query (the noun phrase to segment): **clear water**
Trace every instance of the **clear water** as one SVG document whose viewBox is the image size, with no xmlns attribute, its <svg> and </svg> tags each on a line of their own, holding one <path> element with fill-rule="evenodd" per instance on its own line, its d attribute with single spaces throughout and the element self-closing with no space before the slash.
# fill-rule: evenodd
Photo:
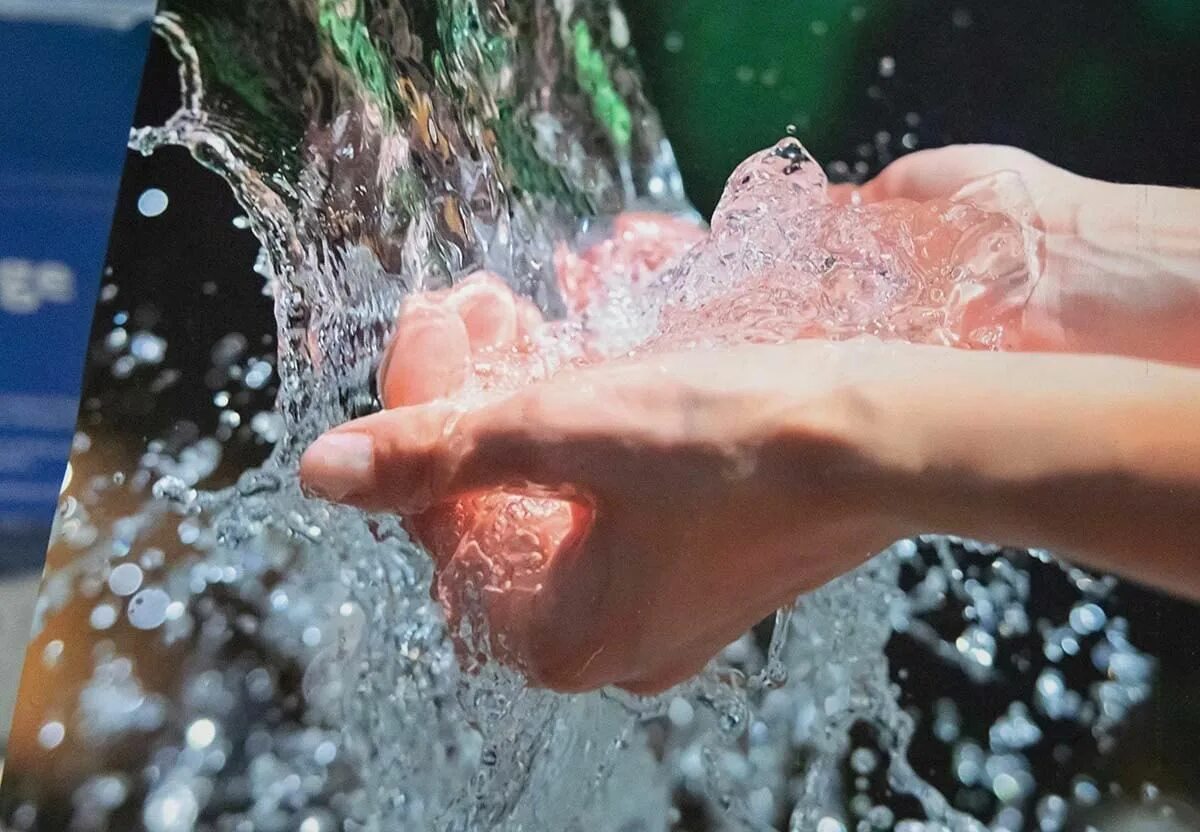
<svg viewBox="0 0 1200 832">
<path fill-rule="evenodd" d="M 1113 582 L 1058 564 L 1046 553 L 1017 553 L 946 539 L 904 542 L 779 613 L 770 634 L 752 632 L 726 649 L 700 677 L 658 698 L 638 698 L 612 690 L 568 697 L 534 689 L 494 660 L 462 671 L 452 637 L 483 631 L 459 585 L 446 586 L 394 516 L 370 516 L 303 497 L 294 474 L 300 453 L 322 430 L 379 407 L 373 385 L 379 357 L 406 294 L 443 287 L 482 267 L 500 275 L 555 320 L 538 339 L 539 352 L 478 376 L 472 396 L 523 383 L 561 366 L 642 349 L 864 335 L 997 349 L 1033 278 L 1036 237 L 1017 184 L 997 179 L 940 204 L 834 208 L 819 167 L 790 139 L 735 170 L 708 235 L 640 229 L 605 243 L 620 211 L 649 209 L 691 219 L 675 165 L 628 49 L 628 20 L 609 3 L 444 1 L 435 5 L 318 0 L 307 4 L 173 3 L 158 24 L 180 61 L 183 107 L 163 125 L 134 130 L 130 146 L 144 153 L 179 144 L 228 181 L 264 248 L 260 264 L 277 311 L 278 413 L 255 415 L 255 430 L 276 444 L 270 459 L 221 492 L 202 488 L 222 458 L 221 433 L 180 446 L 154 439 L 133 476 L 90 482 L 62 504 L 55 536 L 79 556 L 46 579 L 40 620 L 85 597 L 96 640 L 92 673 L 73 711 L 46 715 L 37 740 L 50 753 L 65 741 L 94 749 L 133 739 L 133 762 L 96 763 L 73 792 L 74 829 L 128 828 L 129 817 L 149 830 L 659 830 L 672 827 L 818 830 L 1059 828 L 1069 806 L 1094 800 L 1086 772 L 1059 794 L 1038 785 L 1031 762 L 1065 723 L 1104 742 L 1129 708 L 1147 696 L 1153 664 L 1129 644 L 1125 623 L 1107 611 Z M 1010 691 L 1012 704 L 980 735 L 963 728 L 966 703 L 943 698 L 913 713 L 883 653 L 896 632 L 918 641 L 977 685 Z M 920 718 L 946 748 L 955 785 L 984 796 L 965 812 L 917 775 L 906 752 Z M 231 334 L 212 354 L 225 388 L 262 386 L 269 375 Z M 151 688 L 112 631 L 147 632 L 172 667 L 172 683 Z M 163 343 L 148 332 L 132 338 L 113 332 L 114 374 L 163 362 Z M 1032 608 L 1032 581 L 1058 576 L 1072 599 L 1065 609 Z M 19 830 L 37 825 L 37 796 L 19 805 L 6 822 Z M 500 511 L 485 543 L 504 558 L 507 513 Z M 1059 669 L 1079 657 L 1092 663 L 1085 683 Z M 88 518 L 132 505 L 119 522 L 99 527 Z M 64 646 L 51 641 L 41 661 L 52 669 Z M 253 648 L 230 650 L 234 634 Z"/>
</svg>

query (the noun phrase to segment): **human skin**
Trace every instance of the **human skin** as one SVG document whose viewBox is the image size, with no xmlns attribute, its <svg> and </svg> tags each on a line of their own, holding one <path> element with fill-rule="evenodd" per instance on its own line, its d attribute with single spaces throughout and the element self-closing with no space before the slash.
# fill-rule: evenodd
<svg viewBox="0 0 1200 832">
<path fill-rule="evenodd" d="M 1084 280 L 1088 302 L 1032 301 L 1021 334 L 1031 348 L 1121 355 L 974 352 L 897 343 L 808 341 L 655 355 L 572 371 L 465 412 L 437 399 L 456 390 L 479 350 L 511 348 L 535 322 L 486 279 L 409 308 L 419 326 L 402 326 L 383 379 L 390 410 L 337 428 L 310 449 L 300 471 L 309 488 L 331 499 L 414 518 L 420 537 L 435 538 L 444 506 L 491 489 L 559 496 L 575 509 L 536 585 L 509 592 L 491 609 L 492 625 L 510 634 L 519 662 L 535 683 L 567 691 L 617 684 L 639 693 L 661 690 L 696 673 L 710 657 L 771 610 L 843 573 L 895 540 L 927 531 L 1056 550 L 1091 567 L 1114 571 L 1186 596 L 1200 597 L 1200 577 L 1192 553 L 1200 522 L 1200 373 L 1162 361 L 1194 362 L 1195 340 L 1180 327 L 1156 328 L 1163 298 L 1120 295 L 1129 262 L 1142 262 L 1148 286 L 1155 268 L 1183 283 L 1190 244 L 1182 220 L 1159 206 L 1136 208 L 1152 191 L 1130 201 L 1143 219 L 1112 217 L 1113 228 L 1129 227 L 1138 248 L 1106 272 L 1086 255 L 1108 240 L 1074 247 L 1093 268 L 1048 257 L 1038 291 L 1048 298 L 1073 296 L 1056 283 Z M 953 148 L 957 158 L 926 153 L 864 188 L 859 199 L 938 198 L 969 180 L 1019 163 L 992 150 Z M 1104 189 L 1021 154 L 1022 171 L 1047 231 L 1069 235 Z M 1072 310 L 1106 310 L 1101 335 L 1089 334 L 1088 314 L 1066 320 Z M 1163 193 L 1164 204 L 1187 207 L 1192 194 Z M 1164 294 L 1186 304 L 1192 286 Z M 1145 216 L 1169 218 L 1147 229 Z"/>
<path fill-rule="evenodd" d="M 1132 184 L 1115 184 L 1078 176 L 1016 148 L 987 145 L 963 145 L 919 152 L 902 157 L 862 188 L 844 185 L 829 189 L 835 201 L 876 203 L 899 199 L 922 202 L 950 197 L 975 180 L 1001 173 L 1016 173 L 1029 196 L 1044 237 L 1039 255 L 1042 273 L 1028 304 L 1014 346 L 1020 350 L 1117 354 L 1200 366 L 1200 341 L 1195 324 L 1200 318 L 1200 191 Z"/>
</svg>

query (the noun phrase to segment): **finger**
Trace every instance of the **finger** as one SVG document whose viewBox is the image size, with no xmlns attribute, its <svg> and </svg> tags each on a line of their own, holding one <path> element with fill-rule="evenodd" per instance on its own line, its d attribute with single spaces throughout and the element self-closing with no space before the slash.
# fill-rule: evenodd
<svg viewBox="0 0 1200 832">
<path fill-rule="evenodd" d="M 1037 162 L 1036 158 L 1013 148 L 991 145 L 976 144 L 954 146 L 919 151 L 902 157 L 893 162 L 877 176 L 859 189 L 862 200 L 868 203 L 900 198 L 922 201 L 951 197 L 961 189 L 964 184 L 1003 170 L 1019 170 Z"/>
<path fill-rule="evenodd" d="M 427 550 L 433 558 L 436 566 L 442 568 L 453 554 L 463 536 L 467 523 L 466 512 L 470 509 L 462 500 L 435 506 L 420 514 L 408 519 L 407 524 L 415 541 Z"/>
<path fill-rule="evenodd" d="M 554 384 L 533 385 L 499 401 L 468 411 L 442 403 L 389 410 L 351 422 L 321 437 L 308 449 L 301 461 L 301 478 L 307 488 L 317 495 L 369 509 L 411 514 L 470 491 L 498 487 L 517 492 L 536 493 L 538 486 L 560 497 L 593 490 L 619 476 L 619 446 L 605 438 L 614 432 L 605 427 L 591 397 Z"/>
<path fill-rule="evenodd" d="M 690 656 L 684 659 L 672 662 L 665 667 L 638 678 L 619 682 L 616 686 L 636 695 L 647 696 L 660 694 L 694 677 L 704 670 L 710 658 L 706 656 Z"/>
<path fill-rule="evenodd" d="M 471 350 L 475 353 L 490 349 L 504 349 L 513 345 L 519 336 L 518 304 L 514 293 L 497 276 L 480 270 L 455 286 L 446 299 L 447 305 L 458 313 L 466 328 Z"/>
<path fill-rule="evenodd" d="M 565 693 L 587 692 L 612 683 L 629 667 L 629 644 L 614 624 L 624 619 L 617 596 L 620 547 L 614 546 L 613 537 L 594 511 L 574 503 L 572 529 L 555 552 L 538 591 L 520 598 L 524 603 L 511 606 L 499 622 L 515 635 L 514 643 L 520 651 L 518 662 L 531 684 Z"/>
<path fill-rule="evenodd" d="M 413 297 L 407 303 L 400 317 L 396 334 L 389 347 L 379 373 L 379 387 L 385 406 L 390 408 L 419 404 L 450 395 L 460 389 L 467 379 L 470 367 L 470 340 L 462 319 L 450 308 Z"/>
<path fill-rule="evenodd" d="M 849 205 L 854 203 L 854 196 L 859 189 L 859 186 L 849 183 L 832 184 L 827 187 L 827 192 L 833 204 L 841 206 Z"/>
<path fill-rule="evenodd" d="M 517 298 L 518 332 L 519 339 L 525 340 L 530 338 L 544 326 L 545 319 L 540 309 L 531 301 L 523 297 Z"/>
</svg>

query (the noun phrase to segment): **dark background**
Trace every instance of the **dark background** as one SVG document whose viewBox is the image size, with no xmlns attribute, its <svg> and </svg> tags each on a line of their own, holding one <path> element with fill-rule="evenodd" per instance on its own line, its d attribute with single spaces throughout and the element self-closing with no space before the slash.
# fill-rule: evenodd
<svg viewBox="0 0 1200 832">
<path fill-rule="evenodd" d="M 877 154 L 858 155 L 858 144 L 874 144 L 878 131 L 888 131 L 893 154 L 904 132 L 916 132 L 921 147 L 973 141 L 1014 144 L 1081 174 L 1112 180 L 1195 187 L 1200 183 L 1200 4 L 1194 0 L 635 0 L 625 4 L 653 100 L 659 106 L 695 203 L 707 212 L 714 204 L 728 171 L 746 155 L 779 139 L 790 123 L 820 162 L 867 160 L 872 172 L 878 168 Z M 895 74 L 881 78 L 880 61 L 890 56 Z M 910 112 L 921 119 L 915 130 L 905 123 Z"/>
<path fill-rule="evenodd" d="M 779 139 L 791 124 L 816 157 L 842 178 L 869 176 L 904 149 L 901 137 L 911 132 L 918 148 L 972 140 L 1015 144 L 1082 174 L 1114 180 L 1200 187 L 1200 2 L 1193 0 L 965 0 L 958 2 L 899 0 L 649 0 L 625 3 L 633 37 L 693 200 L 703 212 L 711 211 L 728 171 L 746 155 Z M 82 423 L 104 441 L 106 460 L 133 458 L 148 438 L 179 431 L 180 418 L 194 423 L 183 433 L 208 434 L 219 413 L 203 377 L 214 342 L 231 331 L 242 331 L 257 351 L 269 355 L 274 323 L 260 277 L 252 271 L 258 243 L 232 220 L 241 213 L 224 184 L 175 149 L 127 162 L 109 253 L 109 290 L 99 308 L 92 340 L 98 344 L 120 314 L 167 337 L 167 366 L 183 373 L 156 398 L 144 394 L 156 371 L 140 371 L 124 381 L 114 380 L 99 345 L 90 351 Z M 1199 614 L 1195 607 L 1125 586 L 1119 594 L 1137 644 L 1161 658 L 1161 679 L 1154 702 L 1139 711 L 1113 756 L 1099 761 L 1082 745 L 1078 763 L 1133 792 L 1146 780 L 1182 797 L 1200 796 L 1200 767 L 1194 745 L 1200 730 Z M 160 42 L 153 44 L 135 124 L 159 123 L 171 112 L 177 92 L 174 67 Z M 908 669 L 917 699 L 950 693 L 968 704 L 972 694 L 955 675 L 930 668 L 927 655 L 898 642 L 893 649 L 894 664 Z M 222 485 L 265 454 L 266 446 L 244 431 L 212 485 Z M 166 190 L 171 204 L 160 217 L 145 218 L 136 211 L 137 197 L 149 186 Z M 242 409 L 269 405 L 271 389 L 247 394 Z M 935 749 L 917 770 L 939 765 Z"/>
</svg>

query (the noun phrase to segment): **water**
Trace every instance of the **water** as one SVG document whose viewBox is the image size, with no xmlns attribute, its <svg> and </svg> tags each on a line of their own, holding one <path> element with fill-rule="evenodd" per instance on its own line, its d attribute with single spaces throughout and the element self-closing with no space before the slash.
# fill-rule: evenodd
<svg viewBox="0 0 1200 832">
<path fill-rule="evenodd" d="M 406 294 L 445 287 L 480 268 L 496 273 L 555 320 L 536 339 L 537 349 L 476 374 L 463 397 L 486 396 L 571 364 L 602 360 L 635 349 L 684 349 L 714 343 L 870 336 L 999 349 L 1029 285 L 1035 236 L 1018 183 L 996 179 L 940 204 L 836 208 L 825 199 L 823 173 L 793 140 L 755 155 L 734 173 L 709 235 L 695 231 L 673 160 L 627 48 L 629 22 L 609 3 L 445 1 L 438 3 L 170 3 L 158 26 L 181 63 L 182 108 L 162 126 L 135 129 L 130 146 L 144 153 L 180 144 L 230 184 L 264 250 L 260 265 L 278 320 L 278 412 L 239 413 L 236 393 L 266 386 L 272 369 L 234 332 L 213 347 L 212 387 L 221 418 L 215 435 L 151 439 L 135 472 L 76 483 L 64 500 L 54 534 L 76 557 L 47 578 L 38 614 L 43 626 L 81 599 L 94 632 L 90 676 L 71 710 L 43 715 L 42 747 L 85 749 L 90 764 L 71 794 L 72 828 L 280 830 L 657 830 L 667 828 L 915 829 L 1054 828 L 1063 806 L 1091 795 L 1086 778 L 1057 795 L 1034 777 L 1035 764 L 1073 732 L 1102 742 L 1149 690 L 1152 663 L 1130 645 L 1124 620 L 1109 611 L 1113 582 L 1032 554 L 940 539 L 904 542 L 797 603 L 726 649 L 702 676 L 658 698 L 639 698 L 612 690 L 566 697 L 531 688 L 496 660 L 460 663 L 455 640 L 492 652 L 486 621 L 470 601 L 479 578 L 435 575 L 396 517 L 367 515 L 302 497 L 294 474 L 300 452 L 326 428 L 378 408 L 377 363 Z M 898 632 L 1012 702 L 978 726 L 951 697 L 913 714 L 883 651 Z M 269 459 L 223 491 L 204 488 L 244 417 L 275 448 Z M 161 366 L 168 352 L 160 337 L 120 320 L 107 340 L 114 377 Z M 952 788 L 939 791 L 914 772 L 906 751 L 917 730 L 931 730 L 948 755 Z M 515 498 L 496 493 L 479 528 L 484 549 L 503 557 Z M 32 790 L 5 822 L 27 830 L 55 811 Z M 169 673 L 134 655 L 132 632 L 149 634 Z M 1066 607 L 1037 601 L 1037 582 L 1058 580 L 1071 600 Z M 613 219 L 629 209 L 665 212 L 671 220 Z M 41 656 L 51 673 L 64 646 Z"/>
</svg>

